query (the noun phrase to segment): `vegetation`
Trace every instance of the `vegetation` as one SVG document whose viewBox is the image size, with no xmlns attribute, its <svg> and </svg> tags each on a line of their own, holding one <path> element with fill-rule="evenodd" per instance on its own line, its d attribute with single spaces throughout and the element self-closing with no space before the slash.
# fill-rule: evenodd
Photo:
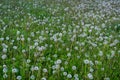
<svg viewBox="0 0 120 80">
<path fill-rule="evenodd" d="M 120 78 L 120 4 L 120 0 L 8 0 L 1 0 L 0 7 L 0 80 L 119 80 Z"/>
</svg>

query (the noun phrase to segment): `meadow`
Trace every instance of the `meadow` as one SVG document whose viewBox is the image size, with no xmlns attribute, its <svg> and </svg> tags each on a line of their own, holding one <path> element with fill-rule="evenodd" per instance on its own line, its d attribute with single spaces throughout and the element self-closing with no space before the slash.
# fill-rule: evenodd
<svg viewBox="0 0 120 80">
<path fill-rule="evenodd" d="M 0 80 L 120 80 L 120 0 L 0 0 Z"/>
</svg>

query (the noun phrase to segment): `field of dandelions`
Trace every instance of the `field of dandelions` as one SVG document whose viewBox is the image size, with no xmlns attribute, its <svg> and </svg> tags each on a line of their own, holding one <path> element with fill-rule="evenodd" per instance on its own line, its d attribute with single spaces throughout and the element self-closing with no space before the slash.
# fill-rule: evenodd
<svg viewBox="0 0 120 80">
<path fill-rule="evenodd" d="M 120 0 L 0 0 L 0 80 L 120 80 Z"/>
</svg>

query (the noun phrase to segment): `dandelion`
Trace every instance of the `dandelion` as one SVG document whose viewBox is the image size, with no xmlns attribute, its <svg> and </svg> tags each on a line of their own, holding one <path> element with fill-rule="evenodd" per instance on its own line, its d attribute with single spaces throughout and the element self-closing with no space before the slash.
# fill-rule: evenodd
<svg viewBox="0 0 120 80">
<path fill-rule="evenodd" d="M 7 74 L 3 74 L 3 78 L 7 78 L 9 76 Z"/>
<path fill-rule="evenodd" d="M 0 38 L 0 41 L 3 41 L 4 39 L 5 38 Z"/>
<path fill-rule="evenodd" d="M 34 80 L 36 78 L 34 77 L 36 76 L 32 75 L 31 74 L 30 79 Z"/>
<path fill-rule="evenodd" d="M 27 63 L 30 63 L 32 61 L 29 59 L 27 59 Z"/>
<path fill-rule="evenodd" d="M 111 78 L 108 77 L 104 78 L 104 80 L 111 80 L 109 79 Z"/>
<path fill-rule="evenodd" d="M 44 77 L 42 78 L 40 79 L 42 80 L 48 80 Z"/>
<path fill-rule="evenodd" d="M 44 73 L 48 72 L 46 68 L 44 68 L 43 71 Z"/>
<path fill-rule="evenodd" d="M 61 67 L 60 70 L 63 71 L 64 71 L 64 67 Z"/>
<path fill-rule="evenodd" d="M 71 53 L 68 53 L 67 56 L 70 57 L 71 57 Z"/>
<path fill-rule="evenodd" d="M 34 70 L 38 71 L 40 69 L 38 68 L 40 67 L 36 66 L 35 65 Z"/>
<path fill-rule="evenodd" d="M 6 37 L 6 40 L 9 40 L 9 37 Z"/>
<path fill-rule="evenodd" d="M 103 56 L 103 52 L 101 50 L 98 55 L 101 56 Z"/>
<path fill-rule="evenodd" d="M 101 68 L 101 71 L 104 71 L 104 68 Z"/>
<path fill-rule="evenodd" d="M 67 72 L 63 72 L 63 75 L 66 76 L 67 76 Z"/>
<path fill-rule="evenodd" d="M 62 62 L 62 60 L 58 59 L 56 62 L 56 64 L 61 64 Z"/>
<path fill-rule="evenodd" d="M 17 46 L 13 46 L 13 49 L 17 49 Z"/>
<path fill-rule="evenodd" d="M 7 58 L 7 55 L 5 54 L 3 54 L 1 58 L 3 59 L 3 60 Z"/>
<path fill-rule="evenodd" d="M 89 79 L 93 79 L 93 75 L 90 73 L 87 75 Z"/>
<path fill-rule="evenodd" d="M 3 52 L 6 53 L 7 53 L 7 48 L 3 48 Z"/>
<path fill-rule="evenodd" d="M 92 68 L 90 68 L 90 72 L 93 72 L 95 70 Z"/>
<path fill-rule="evenodd" d="M 85 65 L 86 64 L 89 64 L 90 61 L 86 59 L 87 60 L 84 60 Z"/>
<path fill-rule="evenodd" d="M 77 56 L 78 59 L 80 59 L 80 56 Z"/>
<path fill-rule="evenodd" d="M 69 74 L 68 73 L 67 78 L 72 78 L 72 76 L 73 75 Z"/>
<path fill-rule="evenodd" d="M 76 76 L 74 80 L 79 80 L 78 76 L 77 78 Z"/>
<path fill-rule="evenodd" d="M 54 54 L 53 57 L 57 58 L 57 54 Z"/>
<path fill-rule="evenodd" d="M 17 68 L 13 68 L 12 71 L 12 73 L 17 73 L 18 71 L 18 69 Z"/>
<path fill-rule="evenodd" d="M 65 61 L 64 64 L 67 65 L 68 63 L 68 61 Z"/>
<path fill-rule="evenodd" d="M 78 74 L 74 74 L 74 77 L 77 78 L 78 76 Z"/>
<path fill-rule="evenodd" d="M 72 70 L 76 70 L 78 68 L 76 66 L 72 66 Z"/>
<path fill-rule="evenodd" d="M 3 73 L 6 73 L 8 71 L 7 68 L 3 68 Z"/>
<path fill-rule="evenodd" d="M 21 76 L 17 76 L 17 80 L 21 80 L 23 78 Z"/>
<path fill-rule="evenodd" d="M 17 35 L 21 34 L 20 33 L 20 31 L 17 31 Z"/>
</svg>

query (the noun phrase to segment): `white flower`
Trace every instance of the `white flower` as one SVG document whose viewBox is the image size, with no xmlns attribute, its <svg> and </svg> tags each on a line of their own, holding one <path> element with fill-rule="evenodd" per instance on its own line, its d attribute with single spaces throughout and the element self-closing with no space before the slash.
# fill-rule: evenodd
<svg viewBox="0 0 120 80">
<path fill-rule="evenodd" d="M 71 57 L 71 53 L 68 53 L 67 56 L 70 57 Z"/>
<path fill-rule="evenodd" d="M 87 60 L 84 60 L 85 65 L 86 64 L 89 64 L 90 61 L 86 59 Z"/>
<path fill-rule="evenodd" d="M 77 45 L 76 47 L 74 47 L 75 50 L 79 50 L 78 49 Z"/>
<path fill-rule="evenodd" d="M 32 75 L 31 74 L 30 79 L 34 80 L 32 79 L 35 79 L 35 77 L 36 76 Z"/>
<path fill-rule="evenodd" d="M 103 79 L 105 80 L 110 80 L 110 78 L 108 77 L 106 78 Z"/>
<path fill-rule="evenodd" d="M 56 58 L 57 56 L 57 54 L 55 54 L 52 56 Z"/>
<path fill-rule="evenodd" d="M 47 80 L 44 76 L 41 80 Z"/>
<path fill-rule="evenodd" d="M 3 78 L 7 78 L 8 76 L 9 75 L 5 74 L 4 73 Z"/>
<path fill-rule="evenodd" d="M 52 73 L 54 74 L 58 71 L 55 70 L 53 70 Z"/>
<path fill-rule="evenodd" d="M 8 58 L 7 57 L 6 53 L 5 55 L 4 53 L 1 58 L 4 59 Z"/>
<path fill-rule="evenodd" d="M 3 73 L 6 73 L 7 72 L 7 68 L 3 68 Z"/>
<path fill-rule="evenodd" d="M 66 60 L 64 64 L 67 65 L 68 63 Z"/>
<path fill-rule="evenodd" d="M 13 68 L 12 71 L 12 73 L 17 73 L 18 71 L 18 69 L 17 68 Z"/>
<path fill-rule="evenodd" d="M 9 37 L 6 37 L 6 40 L 9 40 Z"/>
<path fill-rule="evenodd" d="M 93 72 L 95 70 L 92 68 L 90 68 L 90 72 Z"/>
<path fill-rule="evenodd" d="M 101 68 L 101 71 L 104 71 L 104 68 Z"/>
<path fill-rule="evenodd" d="M 90 73 L 87 75 L 89 79 L 93 79 L 93 75 Z"/>
<path fill-rule="evenodd" d="M 61 67 L 60 70 L 63 71 L 64 71 L 64 67 Z"/>
<path fill-rule="evenodd" d="M 103 52 L 101 50 L 98 55 L 101 56 L 103 56 Z"/>
<path fill-rule="evenodd" d="M 63 72 L 63 75 L 66 76 L 67 74 L 67 72 Z"/>
<path fill-rule="evenodd" d="M 32 61 L 29 59 L 27 59 L 27 63 L 30 63 Z"/>
<path fill-rule="evenodd" d="M 4 39 L 5 38 L 0 38 L 0 41 L 3 41 Z"/>
<path fill-rule="evenodd" d="M 78 76 L 78 74 L 74 74 L 74 77 L 77 78 Z"/>
<path fill-rule="evenodd" d="M 80 56 L 77 56 L 78 59 L 80 59 Z"/>
<path fill-rule="evenodd" d="M 77 78 L 76 76 L 74 80 L 79 80 L 78 76 Z"/>
<path fill-rule="evenodd" d="M 62 60 L 58 59 L 56 62 L 56 64 L 61 64 L 62 62 Z"/>
<path fill-rule="evenodd" d="M 46 68 L 45 69 L 44 67 L 43 72 L 47 73 L 45 72 L 48 72 Z"/>
<path fill-rule="evenodd" d="M 38 42 L 36 42 L 35 41 L 34 46 L 38 46 Z"/>
<path fill-rule="evenodd" d="M 21 34 L 20 33 L 20 31 L 17 31 L 17 35 Z"/>
<path fill-rule="evenodd" d="M 62 37 L 62 33 L 59 33 L 59 36 Z"/>
<path fill-rule="evenodd" d="M 67 78 L 72 78 L 72 76 L 73 75 L 69 74 L 68 73 Z"/>
<path fill-rule="evenodd" d="M 25 53 L 27 51 L 24 49 L 23 48 L 22 53 Z"/>
<path fill-rule="evenodd" d="M 3 52 L 6 53 L 7 52 L 7 48 L 3 48 Z"/>
<path fill-rule="evenodd" d="M 34 70 L 39 70 L 39 68 L 40 67 L 36 66 L 35 65 Z"/>
<path fill-rule="evenodd" d="M 17 46 L 13 46 L 13 49 L 17 49 Z"/>
<path fill-rule="evenodd" d="M 72 66 L 72 70 L 76 70 L 78 68 L 76 66 Z"/>
<path fill-rule="evenodd" d="M 23 78 L 21 76 L 17 76 L 17 80 L 21 80 Z"/>
</svg>

